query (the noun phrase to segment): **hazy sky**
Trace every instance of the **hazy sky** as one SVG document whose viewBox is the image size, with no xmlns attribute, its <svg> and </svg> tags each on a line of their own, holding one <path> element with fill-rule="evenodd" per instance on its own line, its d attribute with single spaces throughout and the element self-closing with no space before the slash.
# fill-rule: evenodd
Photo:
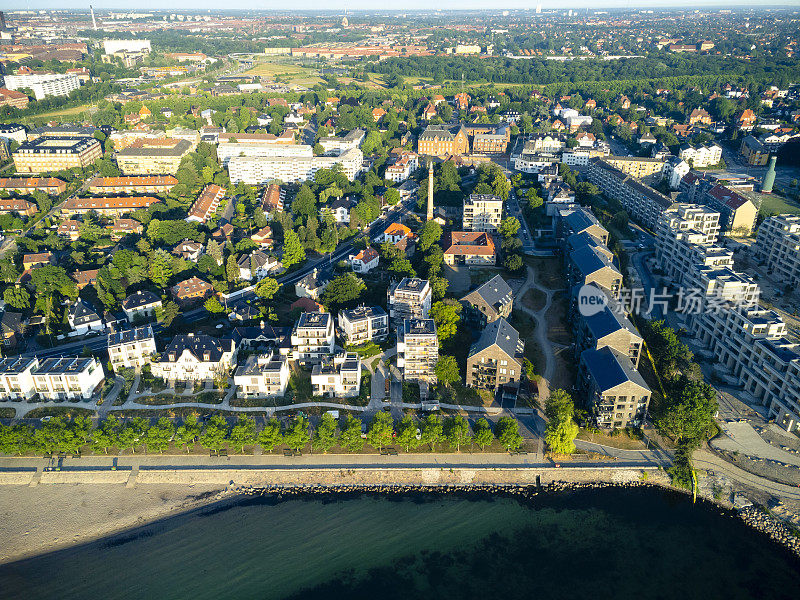
<svg viewBox="0 0 800 600">
<path fill-rule="evenodd" d="M 295 0 L 289 4 L 284 0 L 230 0 L 223 5 L 228 9 L 297 10 L 312 10 L 316 9 L 331 10 L 341 9 L 360 10 L 429 10 L 433 7 L 445 10 L 452 9 L 534 9 L 539 0 L 443 0 L 433 3 L 428 0 L 407 0 L 402 3 L 395 1 L 379 0 Z M 602 10 L 608 8 L 640 8 L 717 6 L 731 8 L 736 6 L 725 0 L 605 0 L 601 3 L 588 0 L 575 0 L 571 2 L 542 0 L 541 4 L 544 9 L 592 8 Z M 152 9 L 171 10 L 220 10 L 220 2 L 210 0 L 139 0 L 133 4 L 128 0 L 98 0 L 93 3 L 96 9 L 122 9 L 136 11 Z M 89 0 L 5 0 L 1 3 L 4 10 L 57 8 L 62 9 L 88 8 Z M 741 7 L 764 6 L 800 6 L 800 0 L 786 1 L 778 4 L 773 0 L 752 0 Z"/>
</svg>

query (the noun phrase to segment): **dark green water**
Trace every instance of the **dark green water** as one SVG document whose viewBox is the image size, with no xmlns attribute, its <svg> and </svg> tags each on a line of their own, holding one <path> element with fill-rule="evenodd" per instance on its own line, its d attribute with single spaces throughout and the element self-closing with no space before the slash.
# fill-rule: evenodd
<svg viewBox="0 0 800 600">
<path fill-rule="evenodd" d="M 504 497 L 492 499 L 443 496 L 288 500 L 247 499 L 172 518 L 117 537 L 0 567 L 0 599 L 16 599 L 251 599 L 445 599 L 614 598 L 618 599 L 735 598 L 796 599 L 800 563 L 787 552 L 717 508 L 692 504 L 686 497 L 653 489 L 605 489 L 542 495 L 527 503 Z"/>
</svg>

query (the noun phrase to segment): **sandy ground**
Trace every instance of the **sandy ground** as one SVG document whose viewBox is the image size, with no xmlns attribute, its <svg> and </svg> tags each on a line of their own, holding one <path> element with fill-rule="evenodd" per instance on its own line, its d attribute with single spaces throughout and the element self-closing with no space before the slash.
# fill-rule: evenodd
<svg viewBox="0 0 800 600">
<path fill-rule="evenodd" d="M 216 485 L 193 485 L 157 484 L 130 488 L 120 485 L 84 484 L 65 484 L 61 485 L 43 485 L 33 488 L 26 486 L 1 486 L 0 491 L 0 564 L 89 541 L 214 501 L 222 488 Z"/>
</svg>

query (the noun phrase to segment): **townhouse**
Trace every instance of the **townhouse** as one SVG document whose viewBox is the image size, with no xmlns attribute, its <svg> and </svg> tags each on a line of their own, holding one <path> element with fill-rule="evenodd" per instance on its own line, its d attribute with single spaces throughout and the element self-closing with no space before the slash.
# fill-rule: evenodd
<svg viewBox="0 0 800 600">
<path fill-rule="evenodd" d="M 304 312 L 300 316 L 291 333 L 292 359 L 303 364 L 314 364 L 318 362 L 325 356 L 333 354 L 335 337 L 334 332 L 334 320 L 332 314 L 321 312 Z"/>
<path fill-rule="evenodd" d="M 311 378 L 312 392 L 314 396 L 331 397 L 354 397 L 359 395 L 361 380 L 361 359 L 357 353 L 340 353 L 333 356 L 323 357 L 321 361 L 312 367 Z"/>
<path fill-rule="evenodd" d="M 162 194 L 167 193 L 179 182 L 173 175 L 159 175 L 145 176 L 115 177 L 96 177 L 88 182 L 88 189 L 90 193 L 102 195 L 121 194 Z"/>
<path fill-rule="evenodd" d="M 89 400 L 99 389 L 105 378 L 102 366 L 96 358 L 74 357 L 44 358 L 33 371 L 34 391 L 42 400 Z"/>
<path fill-rule="evenodd" d="M 468 231 L 497 232 L 502 219 L 503 207 L 503 200 L 498 196 L 486 194 L 471 194 L 464 199 L 463 206 L 462 229 Z"/>
<path fill-rule="evenodd" d="M 427 319 L 432 301 L 432 291 L 429 280 L 405 277 L 399 282 L 390 284 L 387 294 L 388 298 L 389 315 L 395 323 L 399 323 L 406 319 Z"/>
<path fill-rule="evenodd" d="M 704 168 L 716 165 L 722 160 L 722 149 L 717 143 L 701 144 L 695 147 L 688 144 L 681 144 L 678 157 L 687 162 L 693 168 Z"/>
<path fill-rule="evenodd" d="M 287 390 L 290 374 L 288 357 L 275 351 L 262 354 L 256 354 L 248 356 L 244 363 L 238 366 L 233 377 L 237 398 L 271 398 L 284 396 Z"/>
<path fill-rule="evenodd" d="M 116 330 L 109 333 L 107 338 L 109 361 L 114 371 L 118 372 L 120 368 L 130 368 L 140 371 L 144 365 L 149 364 L 151 358 L 157 352 L 152 326 L 148 325 L 143 327 Z"/>
<path fill-rule="evenodd" d="M 770 217 L 764 220 L 758 230 L 756 240 L 751 249 L 754 257 L 765 264 L 768 272 L 771 272 L 776 279 L 786 285 L 794 287 L 800 284 L 800 216 L 785 214 Z"/>
<path fill-rule="evenodd" d="M 36 357 L 7 357 L 0 359 L 0 399 L 13 401 L 28 400 L 36 394 L 33 374 L 40 364 Z"/>
<path fill-rule="evenodd" d="M 215 184 L 208 184 L 203 190 L 191 207 L 185 220 L 205 224 L 215 213 L 226 193 L 225 189 Z"/>
<path fill-rule="evenodd" d="M 436 326 L 433 319 L 421 318 L 406 318 L 401 322 L 397 332 L 397 365 L 401 372 L 404 381 L 414 381 L 432 384 L 436 383 L 435 367 L 438 361 L 438 353 L 439 347 Z"/>
<path fill-rule="evenodd" d="M 482 328 L 500 318 L 509 318 L 513 307 L 513 292 L 511 288 L 499 274 L 482 284 L 461 298 L 460 302 L 464 308 L 463 315 L 465 320 L 477 327 Z"/>
<path fill-rule="evenodd" d="M 352 309 L 341 311 L 338 315 L 338 333 L 347 346 L 358 346 L 370 342 L 378 343 L 387 339 L 389 332 L 389 316 L 380 306 L 361 306 Z"/>
<path fill-rule="evenodd" d="M 471 347 L 467 358 L 466 377 L 466 385 L 495 391 L 504 386 L 509 386 L 517 387 L 522 373 L 522 364 L 524 348 L 524 341 L 520 339 L 519 334 L 504 318 L 500 317 L 486 326 L 482 332 L 479 339 Z"/>
<path fill-rule="evenodd" d="M 54 177 L 42 178 L 30 177 L 32 178 L 11 177 L 9 178 L 0 178 L 0 190 L 23 195 L 29 195 L 38 190 L 50 195 L 58 195 L 66 191 L 66 182 Z M 20 214 L 24 214 L 21 210 L 17 210 Z M 11 199 L 3 199 L 4 202 Z"/>
<path fill-rule="evenodd" d="M 202 334 L 189 333 L 175 336 L 162 353 L 153 356 L 150 363 L 152 375 L 169 382 L 189 382 L 193 381 L 202 382 L 208 382 L 227 376 L 228 371 L 235 365 L 237 348 L 233 339 L 218 339 Z"/>
<path fill-rule="evenodd" d="M 261 197 L 261 209 L 266 215 L 270 215 L 277 211 L 284 211 L 285 195 L 285 191 L 279 184 L 272 183 L 267 185 Z"/>
<path fill-rule="evenodd" d="M 159 202 L 158 198 L 150 196 L 128 196 L 110 197 L 103 196 L 85 198 L 71 197 L 61 204 L 59 208 L 60 212 L 63 216 L 81 215 L 91 212 L 95 212 L 102 216 L 119 217 L 140 209 L 146 209 L 153 204 Z"/>
</svg>

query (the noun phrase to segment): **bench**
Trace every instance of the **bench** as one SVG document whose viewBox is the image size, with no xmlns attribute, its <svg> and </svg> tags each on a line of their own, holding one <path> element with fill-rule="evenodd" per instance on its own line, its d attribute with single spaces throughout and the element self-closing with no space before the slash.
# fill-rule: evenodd
<svg viewBox="0 0 800 600">
<path fill-rule="evenodd" d="M 227 457 L 228 455 L 228 450 L 226 449 L 220 449 L 218 453 L 218 456 L 223 457 Z"/>
</svg>

